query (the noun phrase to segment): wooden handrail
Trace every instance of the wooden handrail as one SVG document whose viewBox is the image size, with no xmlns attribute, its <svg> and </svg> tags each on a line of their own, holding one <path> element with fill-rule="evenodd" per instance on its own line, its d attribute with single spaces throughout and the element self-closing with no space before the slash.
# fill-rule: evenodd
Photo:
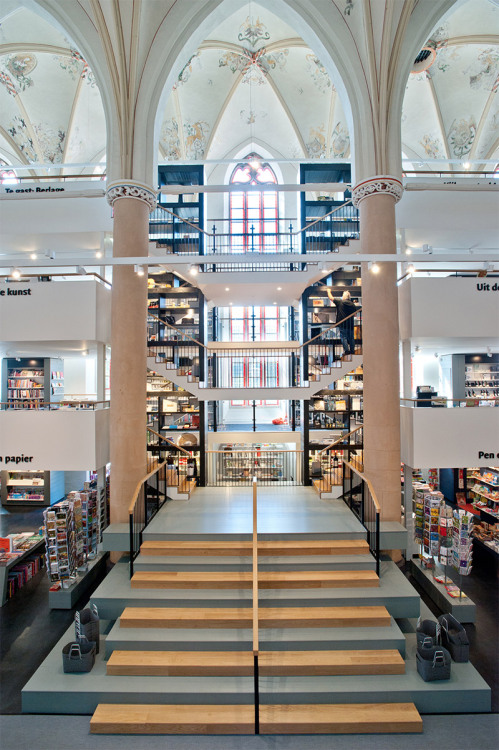
<svg viewBox="0 0 499 750">
<path fill-rule="evenodd" d="M 211 238 L 218 237 L 231 236 L 235 233 L 211 233 L 204 230 L 204 229 L 190 221 L 179 216 L 174 212 L 158 203 L 156 207 L 168 213 L 179 220 L 179 221 L 189 225 L 206 236 Z M 350 198 L 341 205 L 333 209 L 329 212 L 315 220 L 309 224 L 293 232 L 289 232 L 277 233 L 285 236 L 296 236 L 306 231 L 312 227 L 351 203 L 353 198 Z M 262 190 L 267 190 L 268 186 L 262 186 Z M 204 258 L 204 256 L 200 256 L 201 262 Z M 345 187 L 349 187 L 346 184 Z"/>
<path fill-rule="evenodd" d="M 159 322 L 163 325 L 175 331 L 176 334 L 184 337 L 188 339 L 198 346 L 202 347 L 205 349 L 207 349 L 206 345 L 194 338 L 187 334 L 180 331 L 172 325 L 168 323 L 152 313 L 148 311 L 148 316 Z M 175 342 L 154 342 L 159 346 L 168 346 Z"/>
<path fill-rule="evenodd" d="M 258 541 L 257 518 L 257 478 L 253 476 L 253 524 L 252 551 L 253 567 L 252 565 L 253 601 L 252 607 L 253 613 L 253 655 L 258 657 L 259 647 L 258 612 Z"/>
<path fill-rule="evenodd" d="M 315 340 L 324 336 L 324 334 L 338 327 L 338 326 L 354 316 L 362 310 L 362 306 L 358 306 L 354 312 L 339 321 L 335 321 L 337 322 L 323 331 L 302 344 L 299 348 L 302 348 L 308 345 Z"/>
<path fill-rule="evenodd" d="M 371 481 L 350 462 L 343 460 L 343 464 L 349 468 L 367 484 L 370 493 L 377 513 L 381 514 L 381 508 L 373 488 Z"/>
<path fill-rule="evenodd" d="M 146 481 L 154 474 L 158 471 L 164 466 L 168 466 L 166 461 L 160 464 L 159 464 L 151 471 L 146 474 L 138 483 L 133 494 L 131 503 L 130 503 L 128 511 L 129 514 L 133 514 L 137 498 L 141 488 Z"/>
<path fill-rule="evenodd" d="M 360 425 L 353 430 L 339 438 L 319 451 L 319 455 L 320 455 L 330 449 L 335 445 L 340 444 L 338 443 L 342 442 L 353 434 L 362 429 L 364 425 Z"/>
<path fill-rule="evenodd" d="M 186 219 L 179 216 L 169 209 L 157 202 L 157 208 L 162 210 L 176 218 L 181 222 L 186 224 L 192 227 L 203 234 L 209 237 L 213 237 L 214 235 L 207 232 L 202 228 L 200 226 L 193 223 Z"/>
<path fill-rule="evenodd" d="M 147 431 L 159 438 L 161 440 L 167 443 L 171 446 L 182 452 L 187 456 L 191 457 L 191 453 L 190 453 L 180 446 L 176 445 L 173 441 L 160 434 L 151 428 L 147 427 Z"/>
</svg>

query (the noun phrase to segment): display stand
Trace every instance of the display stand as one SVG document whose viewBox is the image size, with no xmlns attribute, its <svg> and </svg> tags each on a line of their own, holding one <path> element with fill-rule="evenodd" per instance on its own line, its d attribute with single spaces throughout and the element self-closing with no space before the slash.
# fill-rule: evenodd
<svg viewBox="0 0 499 750">
<path fill-rule="evenodd" d="M 92 585 L 105 570 L 106 562 L 108 556 L 108 552 L 99 552 L 94 559 L 90 560 L 87 565 L 85 570 L 79 570 L 72 582 L 66 589 L 62 587 L 56 591 L 49 590 L 49 609 L 72 609 L 78 600 Z"/>
<path fill-rule="evenodd" d="M 34 544 L 28 549 L 21 554 L 10 560 L 4 565 L 0 565 L 0 585 L 1 607 L 8 601 L 8 577 L 9 571 L 21 562 L 27 559 L 31 555 L 37 551 L 42 552 L 45 542 L 42 538 Z"/>
</svg>

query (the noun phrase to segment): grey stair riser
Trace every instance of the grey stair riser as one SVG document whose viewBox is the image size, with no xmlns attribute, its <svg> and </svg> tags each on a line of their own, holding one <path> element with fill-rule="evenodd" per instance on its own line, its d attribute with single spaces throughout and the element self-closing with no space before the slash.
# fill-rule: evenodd
<svg viewBox="0 0 499 750">
<path fill-rule="evenodd" d="M 404 656 L 407 642 L 393 619 L 390 626 L 373 628 L 289 628 L 260 630 L 260 650 L 336 650 L 374 648 L 372 649 L 395 648 Z M 216 650 L 252 650 L 252 632 L 248 629 L 172 629 L 158 628 L 152 629 L 130 628 L 121 628 L 117 622 L 106 639 L 105 646 L 106 659 L 113 650 L 136 650 L 140 648 L 147 650 Z"/>
<path fill-rule="evenodd" d="M 260 556 L 258 562 L 258 569 L 264 571 L 297 570 L 375 570 L 376 564 L 374 559 L 371 555 L 332 556 L 296 556 L 272 558 L 268 556 Z M 185 571 L 252 571 L 252 564 L 247 558 L 185 557 L 173 557 L 140 555 L 134 562 L 134 571 L 170 570 Z"/>
<path fill-rule="evenodd" d="M 383 605 L 393 617 L 419 617 L 419 597 L 391 597 L 375 588 L 356 590 L 357 596 L 348 596 L 344 589 L 317 589 L 265 590 L 259 592 L 260 607 L 292 607 L 296 606 L 311 607 L 327 607 L 365 605 L 374 606 Z M 125 607 L 167 607 L 171 608 L 190 607 L 212 607 L 233 608 L 251 605 L 251 590 L 234 591 L 226 589 L 212 590 L 196 590 L 196 596 L 190 596 L 193 591 L 177 590 L 144 590 L 138 589 L 133 592 L 139 596 L 118 598 L 114 600 L 100 599 L 94 595 L 91 600 L 106 619 L 118 619 Z M 151 596 L 152 592 L 162 595 L 157 597 Z M 312 593 L 317 593 L 321 596 L 313 597 Z"/>
<path fill-rule="evenodd" d="M 230 533 L 189 534 L 181 533 L 176 533 L 156 532 L 150 531 L 146 528 L 143 534 L 143 541 L 227 541 L 252 541 L 252 534 L 248 533 L 242 533 L 238 534 Z M 354 540 L 361 539 L 366 540 L 366 531 L 349 531 L 347 532 L 334 532 L 314 533 L 312 537 L 316 540 Z M 258 540 L 263 541 L 298 540 L 304 541 L 310 539 L 311 533 L 258 533 Z"/>
</svg>

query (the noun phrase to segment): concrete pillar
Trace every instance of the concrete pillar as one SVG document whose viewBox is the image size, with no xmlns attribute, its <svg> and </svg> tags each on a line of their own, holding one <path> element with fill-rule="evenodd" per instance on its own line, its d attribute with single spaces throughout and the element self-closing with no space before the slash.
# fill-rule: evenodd
<svg viewBox="0 0 499 750">
<path fill-rule="evenodd" d="M 132 265 L 114 266 L 112 288 L 111 333 L 111 380 L 110 445 L 111 468 L 110 483 L 110 523 L 127 522 L 128 510 L 137 484 L 146 475 L 146 374 L 147 266 L 143 276 L 137 275 Z M 156 204 L 156 194 L 148 187 L 132 181 L 114 182 L 108 188 L 107 197 L 114 210 L 114 230 L 113 257 L 148 257 L 148 228 L 149 212 Z"/>
<path fill-rule="evenodd" d="M 399 370 L 399 342 L 397 272 L 396 262 L 379 263 L 380 271 L 376 274 L 369 271 L 365 263 L 362 269 L 362 299 L 364 387 L 364 473 L 372 483 L 381 506 L 382 520 L 400 521 L 401 513 Z M 353 203 L 359 207 L 361 248 L 362 253 L 392 254 L 396 252 L 395 204 L 402 194 L 402 186 L 399 180 L 393 177 L 377 176 L 359 183 L 353 190 Z"/>
</svg>

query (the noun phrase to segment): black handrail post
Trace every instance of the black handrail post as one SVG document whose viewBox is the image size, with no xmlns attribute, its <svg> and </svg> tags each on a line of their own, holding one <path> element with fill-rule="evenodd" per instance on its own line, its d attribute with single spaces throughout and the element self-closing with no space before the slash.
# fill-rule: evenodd
<svg viewBox="0 0 499 750">
<path fill-rule="evenodd" d="M 259 698 L 259 673 L 258 654 L 254 653 L 254 696 L 255 718 L 255 735 L 259 735 L 260 731 L 259 720 L 259 707 L 260 703 Z"/>
<path fill-rule="evenodd" d="M 376 555 L 375 553 L 376 561 L 376 573 L 379 578 L 380 570 L 380 516 L 379 512 L 376 512 L 376 528 L 375 532 L 376 542 L 375 540 L 376 548 Z"/>
<path fill-rule="evenodd" d="M 129 512 L 129 531 L 130 553 L 130 559 L 129 563 L 130 577 L 131 579 L 133 577 L 134 569 L 134 519 L 133 512 Z"/>
<path fill-rule="evenodd" d="M 360 519 L 362 524 L 365 525 L 365 499 L 367 486 L 366 488 L 366 483 L 363 479 L 362 482 L 361 504 L 361 519 Z"/>
</svg>

